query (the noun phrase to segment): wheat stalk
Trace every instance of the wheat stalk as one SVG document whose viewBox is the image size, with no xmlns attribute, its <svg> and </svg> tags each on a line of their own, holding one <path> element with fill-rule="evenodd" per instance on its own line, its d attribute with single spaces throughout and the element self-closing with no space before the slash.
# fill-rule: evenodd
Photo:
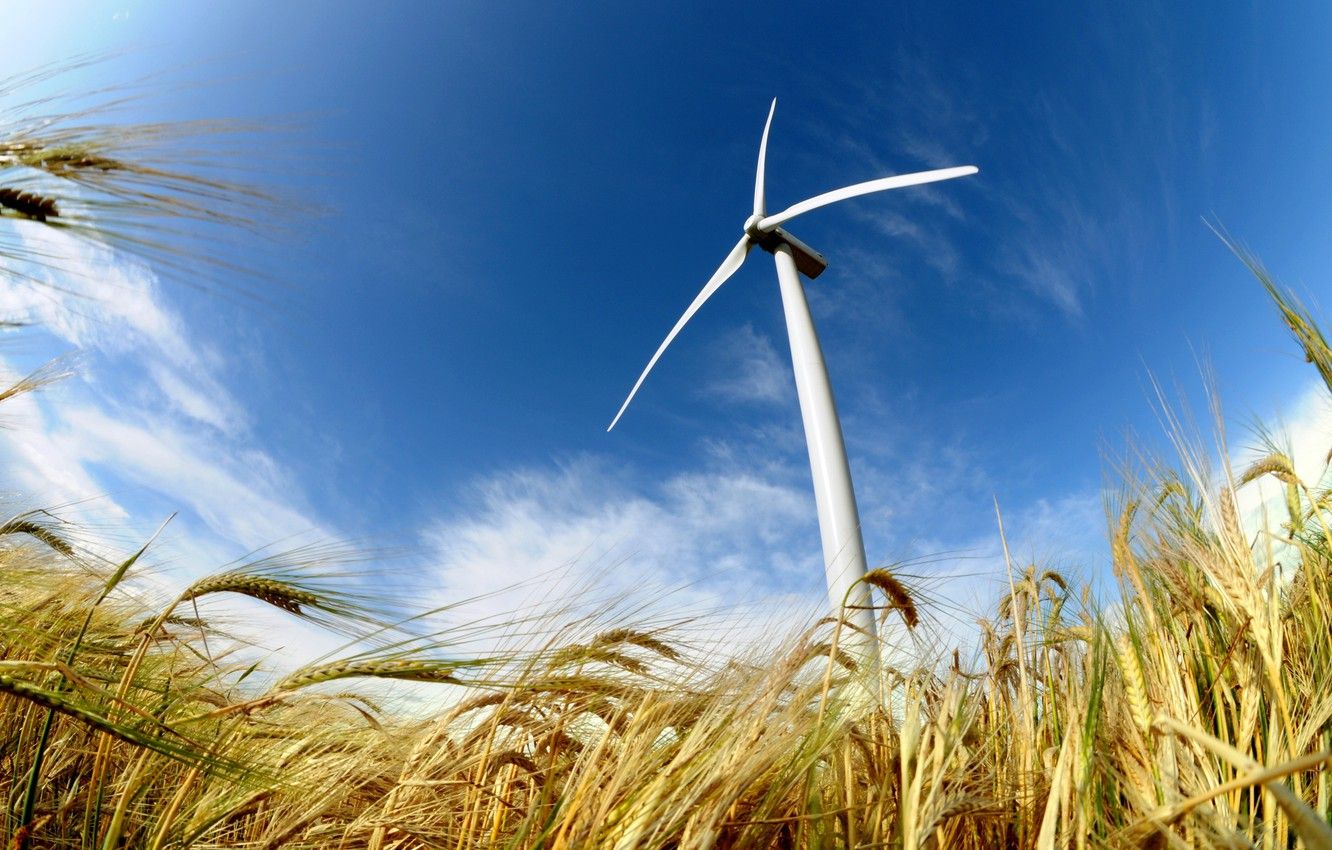
<svg viewBox="0 0 1332 850">
<path fill-rule="evenodd" d="M 346 678 L 359 677 L 382 678 L 460 684 L 459 680 L 453 675 L 460 665 L 456 662 L 448 662 L 425 659 L 360 659 L 362 660 L 335 661 L 300 671 L 282 680 L 277 687 L 277 691 L 292 691 L 313 685 Z"/>
</svg>

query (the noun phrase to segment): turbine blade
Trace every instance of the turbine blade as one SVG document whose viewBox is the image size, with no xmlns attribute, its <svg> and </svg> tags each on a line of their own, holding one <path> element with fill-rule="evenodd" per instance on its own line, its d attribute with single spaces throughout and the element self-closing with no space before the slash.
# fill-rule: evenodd
<svg viewBox="0 0 1332 850">
<path fill-rule="evenodd" d="M 749 237 L 745 234 L 727 256 L 665 338 L 650 360 L 607 429 L 608 432 L 614 428 L 643 383 L 665 350 L 685 325 L 708 299 L 729 279 L 742 264 L 752 246 Z"/>
<path fill-rule="evenodd" d="M 979 169 L 971 165 L 882 178 L 861 183 L 824 193 L 796 204 L 776 214 L 763 218 L 758 224 L 759 229 L 767 231 L 797 216 L 824 206 L 861 195 L 966 176 L 977 173 Z"/>
<path fill-rule="evenodd" d="M 765 171 L 766 149 L 771 125 L 777 101 L 774 97 L 761 140 L 757 166 L 754 195 L 754 215 L 762 216 L 766 214 L 765 183 Z"/>
</svg>

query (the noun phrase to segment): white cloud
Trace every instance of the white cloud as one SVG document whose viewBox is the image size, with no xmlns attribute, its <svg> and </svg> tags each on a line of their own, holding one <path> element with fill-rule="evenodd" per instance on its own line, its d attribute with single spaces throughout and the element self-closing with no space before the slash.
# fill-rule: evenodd
<svg viewBox="0 0 1332 850">
<path fill-rule="evenodd" d="M 166 496 L 191 509 L 215 534 L 250 549 L 317 529 L 319 525 L 290 504 L 292 500 L 279 494 L 295 492 L 272 477 L 273 464 L 248 462 L 249 458 L 235 455 L 207 438 L 147 418 L 141 421 L 103 409 L 82 406 L 64 408 L 55 434 L 69 454 L 87 467 L 100 467 L 122 478 Z"/>
<path fill-rule="evenodd" d="M 678 474 L 647 489 L 631 486 L 624 475 L 604 462 L 584 458 L 555 470 L 530 470 L 498 475 L 478 483 L 470 495 L 474 508 L 439 520 L 424 532 L 437 589 L 436 604 L 503 592 L 468 607 L 469 616 L 499 617 L 557 601 L 567 606 L 566 621 L 589 609 L 634 606 L 640 616 L 661 620 L 706 611 L 730 612 L 697 627 L 700 642 L 736 651 L 761 637 L 770 638 L 826 610 L 818 531 L 806 477 L 795 475 L 789 466 L 776 466 L 759 476 L 750 467 Z M 945 653 L 957 646 L 969 654 L 977 616 L 988 612 L 1006 587 L 1004 560 L 993 512 L 985 512 L 966 539 L 902 542 L 938 505 L 916 505 L 897 530 L 896 556 L 914 559 L 899 568 L 919 592 L 924 629 L 908 636 L 890 619 L 892 645 Z M 1084 579 L 1104 563 L 1105 520 L 1100 492 L 1072 493 L 1004 511 L 1008 537 L 1017 571 L 1034 562 Z M 764 616 L 781 610 L 780 625 Z M 910 491 L 910 478 L 902 478 L 902 489 Z"/>
<path fill-rule="evenodd" d="M 221 359 L 206 346 L 192 340 L 180 318 L 164 305 L 156 276 L 145 265 L 119 256 L 104 246 L 68 234 L 37 227 L 18 228 L 25 253 L 60 258 L 59 266 L 28 268 L 32 281 L 7 280 L 0 287 L 0 319 L 33 323 L 62 343 L 126 362 L 147 372 L 147 377 L 174 410 L 234 436 L 244 429 L 247 419 L 216 373 Z"/>
<path fill-rule="evenodd" d="M 152 380 L 175 411 L 226 433 L 233 433 L 238 430 L 243 419 L 236 406 L 220 388 L 216 381 L 208 378 L 200 381 L 196 374 L 193 386 L 180 372 L 155 362 L 147 367 Z"/>
<path fill-rule="evenodd" d="M 10 457 L 5 469 L 10 485 L 18 490 L 24 500 L 48 507 L 72 505 L 101 496 L 105 491 L 84 466 L 80 457 L 69 449 L 62 438 L 52 432 L 50 420 L 35 396 L 21 395 L 10 399 L 4 404 L 3 413 L 7 427 L 0 434 L 0 440 L 9 449 Z M 96 498 L 96 508 L 113 519 L 124 519 L 127 515 L 125 510 L 112 499 Z"/>
<path fill-rule="evenodd" d="M 39 394 L 12 398 L 0 412 L 9 428 L 0 433 L 10 483 L 19 489 L 24 506 L 66 506 L 65 515 L 104 527 L 108 521 L 129 522 L 136 530 L 179 508 L 187 514 L 174 525 L 184 530 L 196 569 L 207 569 L 197 556 L 206 552 L 213 565 L 251 549 L 304 534 L 331 536 L 301 506 L 301 491 L 272 458 L 248 442 L 244 410 L 223 384 L 221 359 L 207 346 L 195 340 L 179 315 L 171 309 L 148 268 L 89 241 L 43 228 L 12 226 L 27 253 L 59 258 L 59 266 L 21 268 L 26 278 L 14 274 L 0 279 L 0 317 L 35 324 L 2 366 L 14 374 L 17 356 L 62 354 L 74 345 L 82 350 L 73 377 Z"/>
<path fill-rule="evenodd" d="M 695 646 L 734 650 L 786 634 L 821 608 L 823 578 L 812 506 L 806 493 L 780 482 L 745 472 L 683 473 L 646 490 L 635 488 L 619 470 L 593 458 L 582 458 L 552 470 L 529 470 L 505 473 L 477 483 L 469 495 L 475 507 L 440 519 L 422 533 L 434 565 L 430 578 L 437 588 L 431 602 L 441 605 L 474 598 L 466 608 L 466 618 L 507 621 L 520 612 L 547 609 L 561 625 L 591 616 L 591 628 L 609 628 L 615 611 L 639 624 L 692 620 L 684 630 Z"/>
<path fill-rule="evenodd" d="M 1048 301 L 1060 310 L 1069 319 L 1080 319 L 1083 315 L 1082 292 L 1091 286 L 1091 278 L 1082 273 L 1080 254 L 1071 241 L 1058 242 L 1047 239 L 1043 242 L 1025 241 L 1013 249 L 1003 268 L 1015 278 L 1030 292 Z"/>
<path fill-rule="evenodd" d="M 1301 395 L 1289 414 L 1278 418 L 1277 432 L 1287 443 L 1291 458 L 1299 477 L 1311 486 L 1320 482 L 1327 466 L 1332 445 L 1332 401 L 1329 397 L 1327 387 L 1319 380 L 1312 380 Z"/>
<path fill-rule="evenodd" d="M 892 240 L 883 244 L 896 247 L 904 239 L 914 243 L 919 250 L 919 258 L 936 271 L 947 281 L 955 279 L 963 265 L 961 254 L 950 239 L 934 225 L 925 223 L 938 218 L 934 216 L 921 216 L 913 218 L 897 209 L 870 208 L 867 204 L 853 207 L 853 213 L 858 219 L 869 223 L 882 234 Z"/>
<path fill-rule="evenodd" d="M 593 571 L 612 565 L 606 580 L 628 586 L 657 580 L 668 586 L 695 581 L 774 589 L 812 560 L 817 566 L 817 538 L 812 535 L 812 513 L 807 495 L 785 484 L 744 472 L 685 473 L 670 478 L 648 491 L 638 491 L 604 462 L 585 457 L 551 471 L 526 470 L 502 474 L 478 483 L 472 491 L 476 507 L 431 525 L 424 535 L 439 555 L 441 585 L 454 597 L 482 594 L 511 584 L 533 581 L 553 569 L 574 565 Z"/>
<path fill-rule="evenodd" d="M 795 403 L 794 384 L 789 364 L 766 335 L 756 332 L 751 324 L 747 323 L 722 337 L 713 347 L 714 366 L 708 370 L 717 376 L 705 389 L 706 393 L 728 403 L 760 404 Z"/>
<path fill-rule="evenodd" d="M 1277 449 L 1286 453 L 1293 463 L 1298 477 L 1309 487 L 1324 485 L 1332 448 L 1332 400 L 1321 381 L 1315 379 L 1303 391 L 1289 412 L 1282 411 L 1271 433 Z M 1236 501 L 1243 527 L 1259 542 L 1259 551 L 1264 553 L 1270 540 L 1274 558 L 1289 565 L 1295 556 L 1279 541 L 1283 535 L 1280 526 L 1288 520 L 1284 485 L 1271 476 L 1263 476 L 1238 490 Z M 1268 453 L 1269 446 L 1252 445 L 1232 451 L 1230 461 L 1235 475 L 1239 476 L 1253 463 Z"/>
<path fill-rule="evenodd" d="M 14 511 L 43 507 L 76 524 L 68 532 L 92 554 L 117 561 L 139 546 L 164 518 L 179 510 L 124 589 L 152 606 L 162 603 L 186 583 L 258 548 L 340 539 L 304 505 L 303 490 L 271 455 L 250 440 L 245 411 L 223 384 L 223 361 L 206 345 L 199 342 L 165 298 L 154 275 L 142 265 L 95 244 L 38 228 L 23 228 L 24 249 L 60 258 L 60 268 L 23 269 L 30 279 L 0 276 L 0 318 L 35 324 L 0 364 L 9 379 L 22 374 L 15 361 L 82 349 L 72 377 L 38 393 L 13 397 L 0 408 L 0 454 Z M 287 668 L 333 649 L 343 640 L 258 603 L 221 598 L 208 601 L 209 615 L 234 634 L 248 637 L 256 647 L 274 650 L 273 664 Z"/>
</svg>

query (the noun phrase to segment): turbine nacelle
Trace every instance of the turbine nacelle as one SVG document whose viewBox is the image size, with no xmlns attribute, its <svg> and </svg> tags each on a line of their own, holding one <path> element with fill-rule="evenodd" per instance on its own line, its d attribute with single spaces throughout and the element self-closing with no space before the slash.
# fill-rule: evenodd
<svg viewBox="0 0 1332 850">
<path fill-rule="evenodd" d="M 751 244 L 756 245 L 769 253 L 775 253 L 779 246 L 786 244 L 791 248 L 798 270 L 807 277 L 811 279 L 817 278 L 827 267 L 827 261 L 822 255 L 781 228 L 774 225 L 763 227 L 765 217 L 762 212 L 756 212 L 746 220 L 743 230 Z"/>
<path fill-rule="evenodd" d="M 797 203 L 774 215 L 766 214 L 765 179 L 766 147 L 776 104 L 774 98 L 761 140 L 756 172 L 753 211 L 744 223 L 744 234 L 674 326 L 648 363 L 607 430 L 613 429 L 664 351 L 701 306 L 739 269 L 754 245 L 774 255 L 783 245 L 789 248 L 799 272 L 813 280 L 828 266 L 824 257 L 781 228 L 781 224 L 807 212 L 844 200 L 876 192 L 951 179 L 977 173 L 977 167 L 966 166 L 881 178 L 834 190 Z"/>
<path fill-rule="evenodd" d="M 774 253 L 782 245 L 789 246 L 799 272 L 811 280 L 816 278 L 827 268 L 828 262 L 823 255 L 780 227 L 775 227 L 770 230 L 762 233 L 758 238 L 753 240 L 754 244 L 769 253 Z"/>
</svg>

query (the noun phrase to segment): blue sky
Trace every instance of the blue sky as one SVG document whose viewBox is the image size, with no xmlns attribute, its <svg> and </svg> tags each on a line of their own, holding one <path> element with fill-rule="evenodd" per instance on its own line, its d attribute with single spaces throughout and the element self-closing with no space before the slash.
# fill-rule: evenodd
<svg viewBox="0 0 1332 850">
<path fill-rule="evenodd" d="M 267 242 L 240 236 L 231 250 L 264 267 L 263 304 L 226 296 L 226 279 L 199 292 L 124 257 L 83 249 L 97 298 L 72 304 L 5 285 L 4 306 L 48 325 L 6 351 L 11 369 L 78 347 L 80 376 L 19 410 L 1 438 L 16 500 L 62 504 L 93 496 L 100 529 L 146 528 L 180 508 L 166 547 L 188 569 L 282 539 L 356 539 L 412 547 L 414 567 L 444 599 L 534 577 L 569 563 L 622 584 L 687 584 L 701 600 L 732 600 L 738 592 L 818 594 L 821 572 L 806 461 L 772 265 L 756 254 L 678 339 L 613 434 L 604 429 L 652 351 L 739 234 L 750 200 L 755 153 L 769 99 L 779 97 L 768 157 L 768 202 L 775 209 L 828 189 L 893 173 L 976 163 L 979 176 L 857 200 L 806 215 L 790 229 L 830 258 L 830 271 L 807 287 L 842 412 L 872 562 L 929 558 L 911 570 L 925 576 L 978 572 L 953 599 L 994 589 L 996 497 L 1021 554 L 1094 575 L 1104 568 L 1102 491 L 1127 435 L 1163 447 L 1150 376 L 1205 417 L 1199 363 L 1210 363 L 1241 447 L 1248 419 L 1284 417 L 1314 447 L 1326 413 L 1260 289 L 1202 221 L 1220 222 L 1317 308 L 1328 281 L 1332 186 L 1332 14 L 1324 4 L 1286 4 L 1279 12 L 1243 4 L 933 4 L 791 5 L 779 10 L 638 4 L 323 4 L 119 2 L 65 9 L 19 2 L 0 74 L 92 51 L 120 54 L 66 80 L 72 88 L 161 74 L 131 118 L 261 118 L 285 126 L 239 167 L 304 203 Z"/>
</svg>

